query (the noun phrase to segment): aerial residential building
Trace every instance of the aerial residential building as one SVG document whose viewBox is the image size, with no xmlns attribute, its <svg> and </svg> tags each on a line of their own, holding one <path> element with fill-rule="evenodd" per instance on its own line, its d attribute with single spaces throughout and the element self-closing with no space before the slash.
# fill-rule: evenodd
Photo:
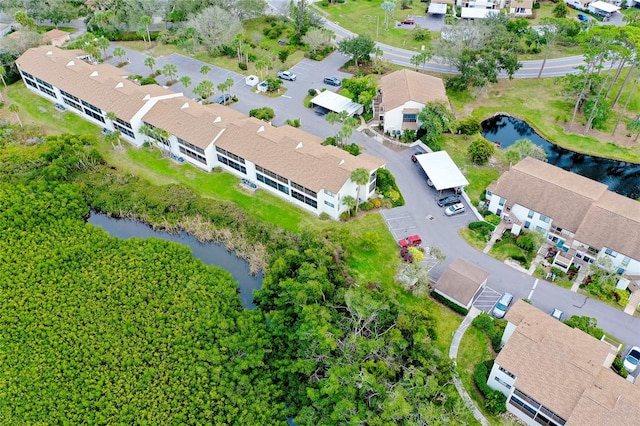
<svg viewBox="0 0 640 426">
<path fill-rule="evenodd" d="M 147 141 L 159 147 L 167 156 L 208 171 L 218 167 L 240 177 L 247 188 L 262 188 L 316 215 L 324 213 L 335 220 L 348 208 L 343 202 L 347 195 L 364 202 L 375 194 L 377 170 L 385 165 L 384 161 L 368 154 L 354 156 L 334 146 L 322 146 L 320 138 L 290 126 L 276 127 L 218 104 L 204 105 L 157 85 L 140 85 L 129 79 L 129 73 L 110 65 L 85 62 L 82 51 L 63 50 L 50 46 L 43 46 L 26 51 L 16 62 L 26 86 L 35 93 L 55 103 L 63 104 L 70 111 L 110 132 L 118 130 L 122 138 L 139 148 Z M 358 187 L 350 178 L 352 172 L 361 167 L 371 175 L 367 184 Z"/>
<path fill-rule="evenodd" d="M 385 132 L 400 133 L 404 130 L 417 130 L 419 126 L 418 119 L 418 114 L 428 102 L 441 101 L 449 108 L 449 102 L 442 79 L 414 71 L 402 69 L 381 77 L 378 86 L 378 96 L 373 100 L 374 119 L 379 120 Z"/>
<path fill-rule="evenodd" d="M 573 264 L 579 267 L 598 262 L 621 274 L 640 275 L 640 203 L 608 190 L 606 185 L 567 171 L 528 156 L 487 187 L 488 209 L 512 224 L 512 233 L 517 234 L 523 229 L 541 232 L 548 241 L 560 248 L 553 261 L 554 266 L 566 271 Z"/>
<path fill-rule="evenodd" d="M 611 346 L 577 329 L 572 328 L 523 301 L 517 301 L 506 314 L 505 318 L 508 322 L 503 339 L 504 346 L 496 358 L 487 382 L 490 387 L 503 393 L 507 398 L 507 409 L 528 425 L 551 425 L 560 426 L 607 425 L 626 426 L 637 425 L 640 418 L 640 388 L 616 374 L 610 367 L 617 353 Z"/>
</svg>

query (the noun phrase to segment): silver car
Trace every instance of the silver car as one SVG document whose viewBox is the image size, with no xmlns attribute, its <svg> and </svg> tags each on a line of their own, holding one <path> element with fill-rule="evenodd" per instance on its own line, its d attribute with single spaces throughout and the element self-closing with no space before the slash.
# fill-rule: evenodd
<svg viewBox="0 0 640 426">
<path fill-rule="evenodd" d="M 507 292 L 505 292 L 498 301 L 494 307 L 492 313 L 494 317 L 499 318 L 503 318 L 505 315 L 509 307 L 513 300 L 513 295 Z"/>
</svg>

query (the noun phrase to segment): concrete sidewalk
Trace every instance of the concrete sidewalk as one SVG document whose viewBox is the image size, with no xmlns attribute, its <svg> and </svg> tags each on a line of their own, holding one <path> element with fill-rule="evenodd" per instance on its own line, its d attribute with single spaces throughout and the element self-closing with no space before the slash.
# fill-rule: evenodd
<svg viewBox="0 0 640 426">
<path fill-rule="evenodd" d="M 471 308 L 454 334 L 449 353 L 449 357 L 456 362 L 458 352 L 461 340 L 474 318 L 475 318 L 482 312 L 473 306 Z M 484 426 L 488 426 L 490 424 L 478 408 L 467 392 L 457 374 L 453 379 L 454 385 L 456 389 L 469 409 L 471 410 L 475 418 Z"/>
</svg>

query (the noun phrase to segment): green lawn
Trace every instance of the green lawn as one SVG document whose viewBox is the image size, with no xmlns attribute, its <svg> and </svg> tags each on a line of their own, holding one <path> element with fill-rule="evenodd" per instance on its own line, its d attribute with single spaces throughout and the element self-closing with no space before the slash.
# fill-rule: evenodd
<svg viewBox="0 0 640 426">
<path fill-rule="evenodd" d="M 412 29 L 395 28 L 395 22 L 400 21 L 410 16 L 424 15 L 425 4 L 415 0 L 409 9 L 401 10 L 399 3 L 393 15 L 389 20 L 389 30 L 383 24 L 384 12 L 381 6 L 384 0 L 376 0 L 362 1 L 348 0 L 342 4 L 336 3 L 324 6 L 319 3 L 314 4 L 323 14 L 327 15 L 328 19 L 353 32 L 360 35 L 368 35 L 373 39 L 379 42 L 398 47 L 419 52 L 423 45 L 428 47 L 429 41 L 415 41 L 411 35 Z M 439 33 L 432 33 L 432 38 L 439 37 Z"/>
<path fill-rule="evenodd" d="M 485 240 L 479 237 L 477 233 L 472 230 L 468 228 L 460 228 L 457 233 L 471 246 L 480 251 L 483 251 L 487 244 Z"/>
<path fill-rule="evenodd" d="M 501 424 L 500 419 L 487 411 L 484 407 L 484 397 L 481 392 L 477 388 L 473 379 L 473 373 L 476 365 L 481 362 L 491 359 L 495 357 L 490 347 L 488 338 L 483 332 L 472 326 L 470 326 L 463 337 L 460 344 L 457 360 L 457 370 L 464 386 L 471 397 L 491 424 Z"/>
</svg>

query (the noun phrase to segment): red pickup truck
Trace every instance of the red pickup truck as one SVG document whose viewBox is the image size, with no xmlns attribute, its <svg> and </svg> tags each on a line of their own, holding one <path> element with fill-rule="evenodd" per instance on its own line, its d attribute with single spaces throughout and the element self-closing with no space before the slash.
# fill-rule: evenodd
<svg viewBox="0 0 640 426">
<path fill-rule="evenodd" d="M 398 242 L 401 247 L 403 247 L 418 246 L 422 244 L 422 241 L 420 236 L 416 234 L 417 235 L 412 235 L 405 238 L 399 240 Z"/>
</svg>

